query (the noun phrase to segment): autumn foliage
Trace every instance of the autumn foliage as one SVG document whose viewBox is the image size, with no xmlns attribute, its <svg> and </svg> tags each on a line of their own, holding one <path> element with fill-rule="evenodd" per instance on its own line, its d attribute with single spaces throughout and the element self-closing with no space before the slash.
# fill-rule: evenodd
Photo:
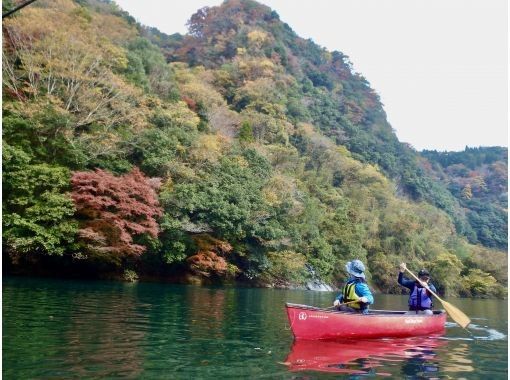
<svg viewBox="0 0 510 380">
<path fill-rule="evenodd" d="M 73 189 L 72 196 L 78 216 L 81 220 L 80 237 L 90 252 L 98 254 L 109 254 L 119 257 L 130 255 L 139 255 L 146 250 L 145 246 L 134 242 L 132 237 L 147 234 L 156 239 L 159 231 L 158 223 L 155 218 L 162 215 L 155 189 L 159 186 L 157 181 L 151 181 L 141 173 L 139 169 L 135 168 L 130 172 L 122 176 L 118 177 L 99 169 L 93 172 L 74 172 L 71 180 Z"/>
<path fill-rule="evenodd" d="M 198 249 L 198 251 L 187 259 L 188 264 L 190 268 L 194 273 L 208 277 L 212 274 L 223 276 L 228 273 L 228 264 L 224 257 L 234 249 L 228 242 L 213 238 L 212 236 L 205 234 L 199 234 L 193 239 Z"/>
<path fill-rule="evenodd" d="M 403 260 L 412 270 L 432 269 L 435 287 L 452 295 L 503 296 L 507 289 L 508 151 L 506 147 L 467 148 L 464 152 L 415 151 L 410 145 L 400 142 L 388 121 L 379 96 L 343 53 L 326 49 L 299 36 L 268 7 L 253 0 L 225 0 L 220 6 L 203 8 L 190 17 L 188 35 L 169 35 L 142 25 L 110 0 L 39 0 L 3 21 L 2 90 L 3 246 L 13 264 L 20 267 L 35 257 L 59 274 L 61 268 L 102 275 L 111 269 L 128 281 L 147 276 L 169 277 L 191 274 L 217 281 L 230 278 L 275 286 L 300 285 L 317 278 L 334 285 L 344 280 L 344 263 L 357 257 L 365 263 L 369 283 L 384 292 L 401 292 L 392 273 Z M 451 277 L 445 266 L 463 270 Z"/>
</svg>

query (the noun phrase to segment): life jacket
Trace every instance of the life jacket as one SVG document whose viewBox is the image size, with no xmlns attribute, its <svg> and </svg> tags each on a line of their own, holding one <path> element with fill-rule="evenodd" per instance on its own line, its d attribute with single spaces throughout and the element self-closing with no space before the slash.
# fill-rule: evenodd
<svg viewBox="0 0 510 380">
<path fill-rule="evenodd" d="M 356 293 L 355 291 L 356 281 L 348 281 L 343 288 L 342 293 L 343 297 L 341 302 L 345 303 L 357 300 L 360 298 Z M 360 303 L 354 303 L 347 305 L 350 307 L 354 309 L 360 310 L 362 306 Z"/>
<path fill-rule="evenodd" d="M 415 283 L 413 290 L 410 295 L 409 300 L 409 306 L 410 310 L 424 310 L 433 308 L 432 300 L 428 294 L 425 288 L 419 286 Z"/>
</svg>

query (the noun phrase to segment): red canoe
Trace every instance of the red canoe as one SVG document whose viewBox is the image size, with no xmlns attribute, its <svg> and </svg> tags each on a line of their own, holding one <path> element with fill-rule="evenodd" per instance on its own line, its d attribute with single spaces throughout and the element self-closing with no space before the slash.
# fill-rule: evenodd
<svg viewBox="0 0 510 380">
<path fill-rule="evenodd" d="M 287 303 L 286 308 L 291 329 L 295 338 L 300 339 L 309 339 L 313 340 L 322 339 L 378 338 L 392 337 L 399 338 L 432 334 L 444 333 L 446 314 L 443 310 L 435 311 L 433 315 L 422 315 L 418 314 L 406 315 L 404 311 L 371 310 L 367 315 L 318 308 L 304 305 Z"/>
</svg>

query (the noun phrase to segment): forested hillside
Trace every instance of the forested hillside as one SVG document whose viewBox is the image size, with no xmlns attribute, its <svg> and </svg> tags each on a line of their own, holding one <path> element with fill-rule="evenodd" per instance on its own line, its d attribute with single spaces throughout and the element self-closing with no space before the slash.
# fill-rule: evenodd
<svg viewBox="0 0 510 380">
<path fill-rule="evenodd" d="M 470 236 L 472 241 L 478 242 L 488 247 L 495 247 L 505 250 L 507 249 L 508 182 L 508 149 L 499 147 L 477 148 L 467 148 L 462 152 L 447 152 L 425 151 L 421 153 L 428 160 L 425 164 L 428 172 L 439 181 L 443 182 L 467 212 L 468 220 L 477 236 Z"/>
<path fill-rule="evenodd" d="M 297 36 L 271 9 L 251 0 L 226 0 L 221 6 L 201 9 L 189 19 L 189 35 L 166 35 L 152 28 L 142 26 L 113 3 L 93 0 L 38 1 L 3 22 L 3 231 L 4 265 L 9 270 L 59 274 L 78 273 L 101 277 L 117 273 L 128 279 L 159 277 L 182 281 L 244 281 L 259 285 L 280 286 L 299 285 L 315 276 L 332 283 L 343 279 L 344 262 L 357 257 L 367 263 L 370 284 L 381 291 L 399 292 L 395 268 L 403 260 L 413 269 L 428 266 L 441 293 L 471 296 L 506 296 L 506 237 L 500 230 L 507 225 L 506 171 L 498 159 L 461 171 L 439 153 L 425 152 L 423 156 L 398 140 L 387 121 L 380 99 L 364 77 L 354 72 L 347 56 L 339 52 L 331 52 Z M 480 172 L 489 191 L 479 191 L 468 171 Z M 505 148 L 494 148 L 502 158 Z M 471 152 L 476 158 L 485 150 Z"/>
</svg>

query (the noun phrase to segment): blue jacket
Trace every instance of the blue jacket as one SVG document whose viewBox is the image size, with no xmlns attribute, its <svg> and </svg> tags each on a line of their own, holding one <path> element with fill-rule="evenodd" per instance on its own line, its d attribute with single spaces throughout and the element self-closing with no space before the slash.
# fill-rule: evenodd
<svg viewBox="0 0 510 380">
<path fill-rule="evenodd" d="M 359 279 L 350 277 L 347 283 L 349 283 L 356 282 L 355 287 L 355 293 L 360 297 L 366 297 L 369 305 L 374 303 L 374 299 L 372 294 L 367 284 L 363 281 Z M 342 302 L 343 295 L 341 292 L 335 299 L 341 302 Z M 366 313 L 368 312 L 368 308 L 362 312 Z"/>
</svg>

